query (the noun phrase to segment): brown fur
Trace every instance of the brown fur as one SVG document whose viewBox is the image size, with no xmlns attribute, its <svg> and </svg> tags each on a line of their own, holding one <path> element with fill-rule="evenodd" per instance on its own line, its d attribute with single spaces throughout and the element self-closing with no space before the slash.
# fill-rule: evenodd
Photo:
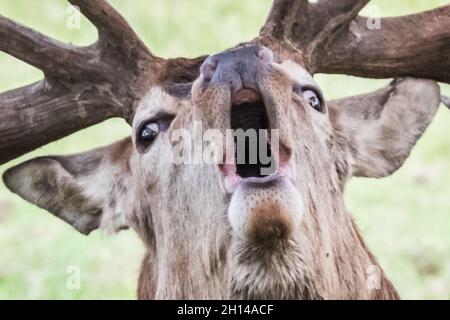
<svg viewBox="0 0 450 320">
<path fill-rule="evenodd" d="M 259 88 L 266 107 L 271 127 L 280 130 L 280 143 L 292 150 L 291 161 L 292 176 L 264 188 L 241 186 L 230 195 L 221 188 L 221 177 L 215 165 L 199 164 L 175 164 L 169 161 L 177 144 L 169 138 L 175 129 L 182 128 L 192 132 L 195 120 L 202 120 L 204 128 L 214 128 L 223 132 L 229 127 L 231 88 L 224 82 L 209 82 L 201 75 L 192 86 L 192 95 L 180 97 L 161 88 L 150 89 L 139 103 L 134 116 L 133 137 L 107 147 L 74 156 L 36 159 L 9 170 L 4 178 L 8 187 L 25 198 L 68 222 L 85 234 L 98 227 L 114 231 L 130 226 L 139 234 L 147 249 L 139 276 L 138 297 L 142 299 L 214 299 L 231 298 L 254 299 L 398 299 L 398 294 L 364 243 L 343 202 L 344 185 L 352 175 L 376 177 L 386 176 L 399 168 L 433 117 L 440 99 L 438 88 L 433 81 L 406 79 L 392 83 L 389 87 L 373 93 L 330 103 L 323 112 L 315 111 L 299 93 L 293 92 L 293 86 L 320 89 L 305 69 L 289 61 L 258 66 L 258 72 L 251 79 Z M 136 129 L 139 124 L 161 111 L 177 115 L 168 131 L 160 133 L 147 152 L 138 151 L 136 144 Z M 182 78 L 190 82 L 192 74 Z"/>
</svg>

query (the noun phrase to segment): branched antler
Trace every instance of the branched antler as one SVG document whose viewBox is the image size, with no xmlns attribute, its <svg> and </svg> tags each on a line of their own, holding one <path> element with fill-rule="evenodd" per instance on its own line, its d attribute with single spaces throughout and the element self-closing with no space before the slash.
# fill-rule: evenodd
<svg viewBox="0 0 450 320">
<path fill-rule="evenodd" d="M 78 47 L 60 42 L 10 20 L 0 15 L 0 50 L 42 70 L 45 75 L 45 79 L 35 84 L 0 94 L 0 113 L 2 117 L 0 124 L 0 164 L 6 162 L 38 147 L 111 117 L 123 117 L 129 121 L 133 111 L 134 104 L 145 89 L 163 82 L 180 81 L 189 81 L 195 78 L 199 65 L 203 59 L 177 59 L 167 60 L 154 56 L 116 10 L 104 0 L 68 0 L 74 5 L 78 6 L 81 11 L 98 29 L 99 39 L 95 44 L 87 47 Z M 176 69 L 176 73 L 171 72 Z"/>
<path fill-rule="evenodd" d="M 324 57 L 315 68 L 316 72 L 333 73 L 341 73 L 373 78 L 384 78 L 398 76 L 411 76 L 434 79 L 443 82 L 450 83 L 450 5 L 418 14 L 393 18 L 383 18 L 380 22 L 381 29 L 369 30 L 367 26 L 367 18 L 359 17 L 355 20 L 350 31 L 329 46 L 328 50 L 324 50 Z"/>
<path fill-rule="evenodd" d="M 98 41 L 89 47 L 78 47 L 57 41 L 8 19 L 0 15 L 0 50 L 42 70 L 46 78 L 35 84 L 0 94 L 0 164 L 6 162 L 38 147 L 111 117 L 123 117 L 130 121 L 135 105 L 141 95 L 152 86 L 165 86 L 171 83 L 190 82 L 198 76 L 199 68 L 205 57 L 190 59 L 181 58 L 165 60 L 154 55 L 139 38 L 119 13 L 105 0 L 68 0 L 74 5 L 96 26 L 99 34 Z M 268 46 L 282 59 L 289 58 L 303 65 L 313 73 L 341 73 L 373 78 L 408 76 L 430 78 L 450 84 L 450 6 L 444 7 L 418 14 L 401 17 L 380 19 L 381 29 L 370 30 L 367 26 L 367 19 L 357 15 L 370 0 L 321 0 L 314 2 L 303 0 L 274 0 L 269 16 L 258 37 L 252 41 Z"/>
<path fill-rule="evenodd" d="M 450 82 L 450 6 L 443 7 L 417 14 L 400 17 L 380 19 L 380 29 L 370 29 L 367 17 L 356 16 L 369 0 L 323 0 L 313 3 L 303 0 L 275 0 L 270 14 L 257 40 L 276 50 L 279 55 L 299 61 L 298 53 L 302 53 L 300 62 L 305 64 L 312 73 L 340 73 L 372 78 L 386 78 L 398 76 L 411 76 L 435 79 L 442 82 Z"/>
<path fill-rule="evenodd" d="M 343 29 L 348 28 L 350 21 L 354 19 L 359 12 L 370 0 L 346 0 L 334 1 L 328 0 L 311 3 L 307 0 L 275 0 L 266 22 L 261 30 L 259 40 L 263 43 L 276 50 L 282 56 L 295 59 L 301 63 L 305 62 L 309 65 L 313 65 L 317 54 L 325 45 L 333 40 Z M 299 51 L 303 54 L 303 59 L 299 61 L 298 56 Z"/>
</svg>

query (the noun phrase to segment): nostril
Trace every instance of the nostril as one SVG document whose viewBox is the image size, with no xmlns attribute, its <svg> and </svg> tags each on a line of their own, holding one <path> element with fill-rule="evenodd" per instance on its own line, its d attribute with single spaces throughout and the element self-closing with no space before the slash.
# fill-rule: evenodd
<svg viewBox="0 0 450 320">
<path fill-rule="evenodd" d="M 273 53 L 271 50 L 265 47 L 263 47 L 258 51 L 257 55 L 258 57 L 263 63 L 268 64 L 272 63 L 274 58 Z"/>
<path fill-rule="evenodd" d="M 201 69 L 200 71 L 203 77 L 207 80 L 211 80 L 216 70 L 217 66 L 217 59 L 216 59 L 213 57 L 208 57 L 204 62 L 201 67 Z"/>
</svg>

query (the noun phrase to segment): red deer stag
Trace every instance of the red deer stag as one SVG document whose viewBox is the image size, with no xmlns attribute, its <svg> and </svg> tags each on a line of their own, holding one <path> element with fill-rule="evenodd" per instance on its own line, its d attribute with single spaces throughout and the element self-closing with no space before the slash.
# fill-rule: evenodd
<svg viewBox="0 0 450 320">
<path fill-rule="evenodd" d="M 402 165 L 416 142 L 433 119 L 441 99 L 436 81 L 450 83 L 450 6 L 408 16 L 381 19 L 381 30 L 369 30 L 365 17 L 357 15 L 369 0 L 275 0 L 267 20 L 258 37 L 219 54 L 193 59 L 164 59 L 153 55 L 119 14 L 104 0 L 69 0 L 97 27 L 99 36 L 96 43 L 87 47 L 78 47 L 56 41 L 0 16 L 0 49 L 42 70 L 46 76 L 41 82 L 0 94 L 0 162 L 4 163 L 38 147 L 111 117 L 124 117 L 132 127 L 131 137 L 106 147 L 70 156 L 51 156 L 34 159 L 12 168 L 5 173 L 4 182 L 13 192 L 62 219 L 86 235 L 98 228 L 116 231 L 131 226 L 147 246 L 139 280 L 138 297 L 148 298 L 395 299 L 399 296 L 365 245 L 342 201 L 345 184 L 352 176 L 381 177 L 390 175 Z M 278 147 L 270 158 L 277 166 L 270 174 L 262 175 L 263 163 L 238 162 L 214 163 L 177 163 L 170 161 L 181 142 L 173 137 L 177 130 L 195 131 L 195 123 L 201 123 L 202 130 L 214 129 L 221 133 L 234 129 L 278 130 Z M 347 74 L 372 78 L 398 77 L 386 87 L 374 92 L 326 103 L 312 75 L 318 72 Z M 380 271 L 377 285 L 369 284 L 367 274 L 372 267 Z M 256 141 L 268 146 L 267 136 Z M 252 148 L 251 143 L 244 142 L 244 150 Z M 200 144 L 214 145 L 215 139 Z"/>
</svg>

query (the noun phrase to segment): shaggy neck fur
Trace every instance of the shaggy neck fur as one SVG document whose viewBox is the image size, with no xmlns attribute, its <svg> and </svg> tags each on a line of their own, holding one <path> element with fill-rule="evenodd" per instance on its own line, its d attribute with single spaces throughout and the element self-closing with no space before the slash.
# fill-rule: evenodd
<svg viewBox="0 0 450 320">
<path fill-rule="evenodd" d="M 224 204 L 226 200 L 215 183 L 205 181 L 194 173 L 185 178 L 198 187 L 195 199 L 187 196 L 181 188 L 162 195 L 167 206 L 156 209 L 161 211 L 151 223 L 157 238 L 152 238 L 142 268 L 139 283 L 139 298 L 214 299 L 232 298 L 247 299 L 391 299 L 399 297 L 379 266 L 362 241 L 349 215 L 344 208 L 342 193 L 336 189 L 321 198 L 319 203 L 310 194 L 306 202 L 308 208 L 300 227 L 292 240 L 275 243 L 249 244 L 234 235 L 228 223 Z M 213 174 L 211 167 L 198 165 L 202 174 Z M 179 178 L 183 177 L 185 170 L 166 173 Z M 175 230 L 163 226 L 178 226 Z M 207 202 L 202 195 L 208 195 Z"/>
</svg>

